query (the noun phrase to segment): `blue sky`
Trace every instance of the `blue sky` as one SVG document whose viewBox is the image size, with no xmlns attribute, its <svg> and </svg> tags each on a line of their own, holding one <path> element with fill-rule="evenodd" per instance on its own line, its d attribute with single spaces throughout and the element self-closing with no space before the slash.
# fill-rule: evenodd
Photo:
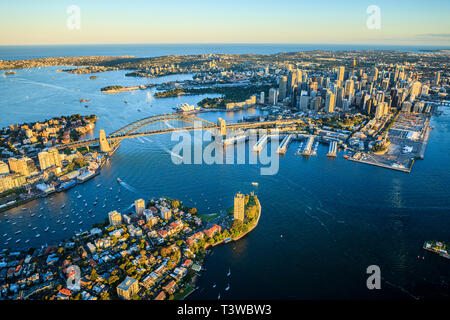
<svg viewBox="0 0 450 320">
<path fill-rule="evenodd" d="M 151 43 L 330 43 L 355 44 L 450 45 L 450 0 L 421 0 L 370 1 L 290 0 L 229 0 L 223 1 L 207 0 L 161 0 L 157 1 L 149 0 L 108 1 L 104 0 L 87 1 L 45 0 L 0 1 L 0 45 L 49 44 Z M 365 10 L 371 5 L 376 5 L 380 8 L 381 28 L 377 30 L 367 28 L 366 22 L 369 17 Z M 69 15 L 66 11 L 69 5 L 77 5 L 80 9 L 80 29 L 72 30 L 66 26 Z"/>
</svg>

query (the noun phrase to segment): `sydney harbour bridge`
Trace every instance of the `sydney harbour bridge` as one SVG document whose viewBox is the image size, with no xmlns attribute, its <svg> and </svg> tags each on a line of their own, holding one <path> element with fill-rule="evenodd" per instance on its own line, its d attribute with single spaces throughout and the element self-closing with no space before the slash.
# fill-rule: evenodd
<svg viewBox="0 0 450 320">
<path fill-rule="evenodd" d="M 194 116 L 180 113 L 173 113 L 171 114 L 165 114 L 148 117 L 131 123 L 106 136 L 105 131 L 100 129 L 99 138 L 87 139 L 57 146 L 58 149 L 72 148 L 72 149 L 99 144 L 102 152 L 109 152 L 112 148 L 123 140 L 138 137 L 182 131 L 209 130 L 216 130 L 225 136 L 228 130 L 232 130 L 258 128 L 267 128 L 282 125 L 286 125 L 303 122 L 303 120 L 298 118 L 294 119 L 287 119 L 272 121 L 227 123 L 220 117 L 216 123 Z"/>
</svg>

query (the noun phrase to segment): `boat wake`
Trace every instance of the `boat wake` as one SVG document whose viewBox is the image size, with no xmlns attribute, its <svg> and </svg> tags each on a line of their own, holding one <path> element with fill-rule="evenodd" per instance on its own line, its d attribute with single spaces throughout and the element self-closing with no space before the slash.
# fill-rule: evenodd
<svg viewBox="0 0 450 320">
<path fill-rule="evenodd" d="M 137 194 L 140 194 L 141 192 L 132 186 L 127 183 L 123 181 L 121 181 L 118 183 L 126 189 Z"/>
</svg>

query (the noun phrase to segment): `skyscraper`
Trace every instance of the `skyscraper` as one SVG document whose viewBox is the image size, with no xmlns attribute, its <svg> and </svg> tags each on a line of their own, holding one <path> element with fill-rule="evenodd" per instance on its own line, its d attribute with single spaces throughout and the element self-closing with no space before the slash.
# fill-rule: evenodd
<svg viewBox="0 0 450 320">
<path fill-rule="evenodd" d="M 269 101 L 268 101 L 270 105 L 276 105 L 278 98 L 277 90 L 275 88 L 271 88 L 269 91 Z"/>
<path fill-rule="evenodd" d="M 440 79 L 440 75 L 441 71 L 437 71 L 435 74 L 434 80 L 434 84 L 437 85 L 439 85 Z"/>
<path fill-rule="evenodd" d="M 285 99 L 286 98 L 287 82 L 287 77 L 285 76 L 281 76 L 283 77 L 279 78 L 279 95 L 278 97 L 281 101 Z"/>
<path fill-rule="evenodd" d="M 329 91 L 326 96 L 325 109 L 325 110 L 327 113 L 331 113 L 334 112 L 335 102 L 336 96 L 330 91 Z"/>
<path fill-rule="evenodd" d="M 340 66 L 338 69 L 337 74 L 337 80 L 342 82 L 344 79 L 345 68 L 344 66 Z"/>
<path fill-rule="evenodd" d="M 243 221 L 244 219 L 244 214 L 245 198 L 243 194 L 239 193 L 237 193 L 234 198 L 234 219 L 237 220 Z"/>
</svg>

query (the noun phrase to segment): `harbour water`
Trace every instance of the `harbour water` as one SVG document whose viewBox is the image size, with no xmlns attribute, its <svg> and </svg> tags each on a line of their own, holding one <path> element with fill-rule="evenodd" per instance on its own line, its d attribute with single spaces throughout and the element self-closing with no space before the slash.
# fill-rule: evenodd
<svg viewBox="0 0 450 320">
<path fill-rule="evenodd" d="M 450 271 L 448 260 L 424 251 L 422 247 L 424 240 L 450 240 L 450 110 L 444 107 L 442 116 L 433 118 L 431 124 L 435 128 L 431 134 L 424 160 L 416 162 L 413 171 L 409 174 L 347 161 L 342 156 L 341 151 L 335 159 L 327 158 L 328 145 L 319 146 L 316 157 L 304 158 L 294 154 L 299 142 L 291 143 L 285 155 L 281 157 L 278 175 L 260 176 L 260 165 L 176 165 L 172 163 L 170 149 L 174 145 L 169 134 L 125 141 L 97 177 L 68 191 L 34 201 L 0 214 L 0 249 L 11 247 L 19 249 L 46 244 L 55 244 L 80 230 L 88 230 L 91 225 L 104 220 L 109 210 L 123 211 L 129 209 L 134 200 L 141 197 L 146 199 L 163 195 L 179 199 L 189 205 L 197 207 L 200 213 L 213 213 L 231 206 L 235 192 L 256 191 L 264 211 L 258 226 L 252 233 L 237 242 L 218 246 L 207 259 L 196 290 L 189 299 L 216 299 L 219 293 L 223 299 L 258 298 L 302 299 L 325 299 L 450 298 Z M 152 79 L 125 77 L 125 71 L 99 73 L 99 79 L 90 80 L 88 75 L 76 75 L 55 71 L 61 67 L 18 70 L 15 76 L 0 77 L 0 126 L 31 121 L 43 120 L 56 116 L 77 113 L 98 115 L 94 136 L 103 128 L 107 133 L 135 120 L 156 114 L 169 113 L 179 103 L 195 104 L 206 96 L 184 96 L 176 98 L 156 99 L 151 96 L 155 89 L 126 92 L 114 95 L 102 94 L 99 89 L 108 85 L 132 85 L 188 79 L 191 75 L 178 75 Z M 229 121 L 236 121 L 250 115 L 257 115 L 260 111 L 252 109 L 238 112 L 211 112 L 198 115 L 212 121 L 222 117 Z M 382 290 L 368 290 L 366 286 L 368 265 L 381 266 Z M 78 98 L 91 99 L 86 109 Z M 252 185 L 252 181 L 258 182 L 258 188 Z M 124 180 L 119 185 L 117 176 Z"/>
</svg>

